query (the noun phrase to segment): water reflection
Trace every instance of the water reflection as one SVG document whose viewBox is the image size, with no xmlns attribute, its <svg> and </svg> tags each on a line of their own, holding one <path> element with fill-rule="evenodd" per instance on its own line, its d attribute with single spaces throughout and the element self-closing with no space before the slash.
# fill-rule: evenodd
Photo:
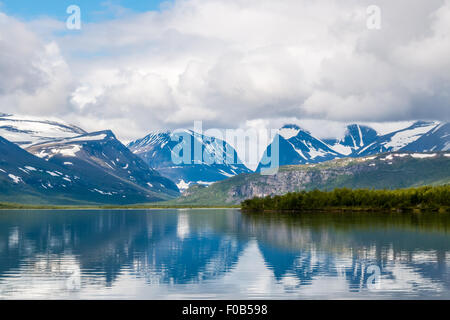
<svg viewBox="0 0 450 320">
<path fill-rule="evenodd" d="M 344 279 L 346 283 L 344 291 L 359 293 L 358 298 L 367 296 L 386 298 L 405 298 L 450 297 L 450 270 L 447 264 L 449 260 L 450 238 L 449 230 L 450 222 L 448 215 L 426 214 L 413 215 L 397 214 L 336 214 L 272 215 L 263 214 L 245 215 L 258 241 L 259 249 L 279 282 L 288 275 L 294 275 L 299 281 L 296 286 L 314 286 L 318 279 L 328 279 L 328 283 L 323 284 L 323 296 L 332 283 Z M 373 274 L 367 271 L 370 266 L 380 267 L 381 275 L 379 290 L 366 293 L 369 277 Z"/>
<path fill-rule="evenodd" d="M 118 298 L 152 299 L 205 298 L 445 298 L 450 298 L 450 216 L 441 214 L 312 214 L 292 215 L 242 214 L 237 210 L 151 210 L 147 211 L 5 211 L 0 214 L 0 298 L 69 298 L 73 299 Z"/>
</svg>

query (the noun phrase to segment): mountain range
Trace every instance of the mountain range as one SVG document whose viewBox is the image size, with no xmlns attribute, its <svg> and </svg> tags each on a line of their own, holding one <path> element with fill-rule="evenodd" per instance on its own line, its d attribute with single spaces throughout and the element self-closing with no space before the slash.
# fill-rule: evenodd
<svg viewBox="0 0 450 320">
<path fill-rule="evenodd" d="M 111 131 L 104 131 L 79 134 L 80 130 L 59 123 L 21 120 L 16 118 L 13 122 L 1 128 L 5 136 L 16 138 L 15 144 L 1 137 L 0 146 L 0 201 L 27 203 L 76 204 L 129 204 L 167 200 L 179 196 L 179 190 L 173 182 L 149 167 L 142 159 L 135 155 L 118 140 Z"/>
<path fill-rule="evenodd" d="M 385 134 L 380 134 L 372 128 L 363 125 L 355 124 L 347 126 L 345 136 L 339 139 L 321 139 L 314 136 L 309 132 L 296 125 L 285 125 L 279 130 L 278 135 L 275 139 L 279 139 L 279 165 L 292 165 L 318 163 L 334 159 L 350 157 L 357 157 L 380 154 L 380 153 L 402 151 L 421 152 L 445 151 L 450 150 L 450 124 L 433 121 L 417 121 L 408 127 Z M 271 154 L 271 150 L 275 148 L 271 142 L 264 153 L 263 157 L 267 158 Z M 270 167 L 270 164 L 260 165 L 256 171 Z"/>
<path fill-rule="evenodd" d="M 14 116 L 0 113 L 0 201 L 28 203 L 77 204 L 128 204 L 170 200 L 180 196 L 180 190 L 186 193 L 182 200 L 196 192 L 206 193 L 204 187 L 209 186 L 211 192 L 228 183 L 239 181 L 254 172 L 243 164 L 234 148 L 225 141 L 189 130 L 175 131 L 157 131 L 124 146 L 110 130 L 89 133 L 82 128 L 53 119 L 49 120 L 33 117 Z M 434 121 L 417 121 L 402 129 L 382 134 L 368 126 L 356 124 L 348 125 L 344 137 L 322 139 L 294 124 L 285 125 L 278 131 L 280 166 L 326 164 L 333 160 L 357 158 L 361 159 L 385 153 L 433 153 L 450 150 L 450 124 Z M 173 162 L 182 138 L 190 144 L 190 152 L 178 154 L 184 161 Z M 213 202 L 216 197 L 223 197 L 222 192 L 208 194 Z M 267 147 L 264 155 L 271 154 L 273 143 Z M 260 164 L 256 171 L 262 170 L 264 166 Z M 435 176 L 429 183 L 439 181 Z M 243 192 L 247 197 L 254 194 Z"/>
</svg>

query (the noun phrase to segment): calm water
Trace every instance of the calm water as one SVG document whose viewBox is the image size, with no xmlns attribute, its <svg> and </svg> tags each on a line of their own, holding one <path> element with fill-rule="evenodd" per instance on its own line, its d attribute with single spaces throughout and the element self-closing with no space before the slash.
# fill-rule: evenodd
<svg viewBox="0 0 450 320">
<path fill-rule="evenodd" d="M 348 298 L 357 299 L 378 298 L 401 299 L 423 298 L 450 299 L 450 216 L 441 214 L 406 215 L 402 214 L 309 214 L 297 215 L 241 214 L 239 210 L 207 210 L 79 211 L 0 211 L 0 299 L 194 299 L 260 299 L 337 299 Z"/>
</svg>

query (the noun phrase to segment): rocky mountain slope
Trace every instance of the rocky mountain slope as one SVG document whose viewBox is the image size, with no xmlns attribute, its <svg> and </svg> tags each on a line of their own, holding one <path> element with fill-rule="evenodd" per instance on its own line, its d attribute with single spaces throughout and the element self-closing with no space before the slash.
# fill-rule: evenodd
<svg viewBox="0 0 450 320">
<path fill-rule="evenodd" d="M 412 187 L 426 185 L 436 185 L 450 183 L 450 153 L 443 152 L 429 153 L 417 153 L 393 152 L 374 156 L 355 158 L 338 159 L 318 164 L 283 166 L 277 174 L 265 176 L 258 173 L 240 175 L 214 184 L 206 188 L 199 186 L 192 187 L 180 198 L 172 201 L 172 203 L 185 204 L 203 204 L 214 205 L 239 204 L 242 200 L 258 196 L 279 195 L 294 191 L 318 189 L 330 190 L 338 187 L 388 189 Z"/>
</svg>

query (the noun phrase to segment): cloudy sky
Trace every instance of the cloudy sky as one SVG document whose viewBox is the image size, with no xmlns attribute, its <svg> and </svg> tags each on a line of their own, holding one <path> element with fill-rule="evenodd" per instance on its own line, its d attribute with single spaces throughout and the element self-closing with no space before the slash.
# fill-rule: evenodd
<svg viewBox="0 0 450 320">
<path fill-rule="evenodd" d="M 194 121 L 203 120 L 203 127 L 216 128 L 277 127 L 287 122 L 298 123 L 322 137 L 342 132 L 345 123 L 362 122 L 401 122 L 422 119 L 449 121 L 450 114 L 450 0 L 316 0 L 176 0 L 172 1 L 138 0 L 68 0 L 0 0 L 0 112 L 57 117 L 92 131 L 110 128 L 124 141 L 138 138 L 155 129 L 191 127 Z M 81 8 L 81 30 L 68 30 L 66 8 L 73 3 Z M 374 17 L 372 11 L 366 12 L 371 4 L 381 9 L 380 29 L 368 28 L 367 22 Z"/>
</svg>

